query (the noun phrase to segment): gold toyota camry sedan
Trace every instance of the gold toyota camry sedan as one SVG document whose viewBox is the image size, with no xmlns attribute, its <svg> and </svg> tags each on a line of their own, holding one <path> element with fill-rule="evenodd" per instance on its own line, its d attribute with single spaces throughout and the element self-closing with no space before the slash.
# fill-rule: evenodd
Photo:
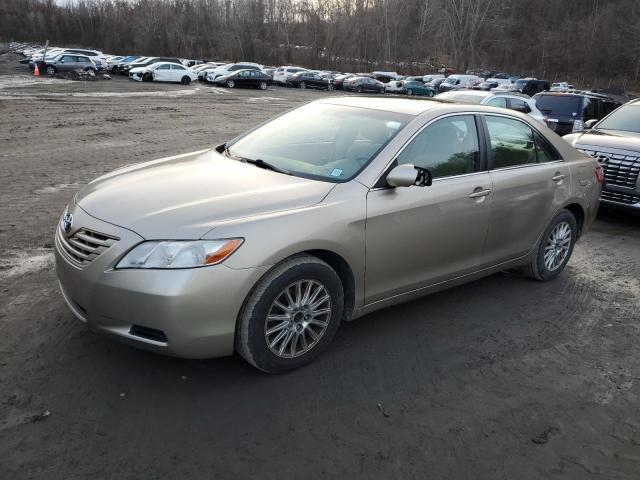
<svg viewBox="0 0 640 480">
<path fill-rule="evenodd" d="M 508 110 L 427 100 L 332 96 L 297 108 L 215 148 L 125 167 L 97 179 L 79 191 L 63 213 L 55 235 L 57 273 L 63 296 L 72 312 L 90 328 L 130 344 L 161 353 L 190 358 L 225 356 L 236 350 L 254 366 L 271 374 L 297 368 L 309 362 L 328 346 L 342 322 L 375 310 L 508 269 L 519 269 L 537 281 L 553 280 L 568 264 L 575 242 L 595 218 L 603 174 L 596 160 L 581 153 L 529 116 Z"/>
</svg>

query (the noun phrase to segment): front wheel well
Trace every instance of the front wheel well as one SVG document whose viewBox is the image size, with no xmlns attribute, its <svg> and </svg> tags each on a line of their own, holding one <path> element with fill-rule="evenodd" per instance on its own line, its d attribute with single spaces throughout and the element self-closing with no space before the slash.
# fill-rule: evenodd
<svg viewBox="0 0 640 480">
<path fill-rule="evenodd" d="M 312 255 L 322 260 L 332 267 L 338 275 L 342 283 L 344 291 L 344 298 L 345 302 L 344 307 L 343 319 L 347 320 L 351 317 L 355 304 L 355 280 L 353 272 L 347 261 L 341 256 L 329 250 L 309 250 L 300 253 Z"/>
<path fill-rule="evenodd" d="M 585 217 L 585 213 L 581 205 L 576 203 L 572 203 L 564 207 L 564 208 L 572 213 L 576 220 L 577 226 L 577 239 L 581 236 L 583 228 Z"/>
</svg>

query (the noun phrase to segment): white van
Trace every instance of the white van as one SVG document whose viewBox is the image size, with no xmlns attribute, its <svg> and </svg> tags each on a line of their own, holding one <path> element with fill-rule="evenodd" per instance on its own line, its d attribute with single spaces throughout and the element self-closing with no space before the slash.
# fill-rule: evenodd
<svg viewBox="0 0 640 480">
<path fill-rule="evenodd" d="M 440 92 L 443 92 L 455 89 L 464 88 L 485 81 L 480 77 L 475 75 L 457 74 L 453 74 L 448 77 L 440 84 L 439 88 Z"/>
</svg>

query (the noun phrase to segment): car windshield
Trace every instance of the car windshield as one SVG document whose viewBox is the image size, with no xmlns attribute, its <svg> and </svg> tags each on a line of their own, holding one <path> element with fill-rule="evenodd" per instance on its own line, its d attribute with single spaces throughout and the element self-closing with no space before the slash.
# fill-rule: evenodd
<svg viewBox="0 0 640 480">
<path fill-rule="evenodd" d="M 459 92 L 444 92 L 446 93 L 439 94 L 437 98 L 457 102 L 467 103 L 480 104 L 485 97 L 481 95 L 466 94 Z"/>
<path fill-rule="evenodd" d="M 634 105 L 628 105 L 617 109 L 598 124 L 596 128 L 599 130 L 615 130 L 640 133 L 640 106 Z"/>
<path fill-rule="evenodd" d="M 409 115 L 363 108 L 326 104 L 311 104 L 299 108 L 281 116 L 244 136 L 229 146 L 228 154 L 232 157 L 249 160 L 261 160 L 298 176 L 336 182 L 349 180 L 362 170 L 376 154 L 413 117 Z"/>
<path fill-rule="evenodd" d="M 535 98 L 537 107 L 541 111 L 546 114 L 570 116 L 575 116 L 582 115 L 582 108 L 583 106 L 582 97 L 570 95 L 540 95 Z"/>
</svg>

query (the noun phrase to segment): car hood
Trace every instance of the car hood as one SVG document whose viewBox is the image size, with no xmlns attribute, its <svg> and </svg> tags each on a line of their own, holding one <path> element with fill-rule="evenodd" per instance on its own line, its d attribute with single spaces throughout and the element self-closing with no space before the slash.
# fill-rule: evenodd
<svg viewBox="0 0 640 480">
<path fill-rule="evenodd" d="M 640 152 L 640 134 L 632 132 L 611 131 L 597 130 L 598 129 L 585 132 L 566 135 L 562 137 L 575 147 L 595 150 L 596 148 L 623 150 L 633 152 Z"/>
<path fill-rule="evenodd" d="M 78 206 L 95 218 L 129 229 L 147 239 L 198 239 L 220 224 L 229 221 L 312 206 L 322 201 L 336 184 L 306 179 L 275 172 L 225 157 L 212 150 L 205 150 L 121 168 L 97 179 L 78 192 L 76 199 Z"/>
<path fill-rule="evenodd" d="M 149 68 L 147 67 L 134 67 L 129 70 L 131 74 L 132 73 L 141 73 L 149 71 Z"/>
</svg>

